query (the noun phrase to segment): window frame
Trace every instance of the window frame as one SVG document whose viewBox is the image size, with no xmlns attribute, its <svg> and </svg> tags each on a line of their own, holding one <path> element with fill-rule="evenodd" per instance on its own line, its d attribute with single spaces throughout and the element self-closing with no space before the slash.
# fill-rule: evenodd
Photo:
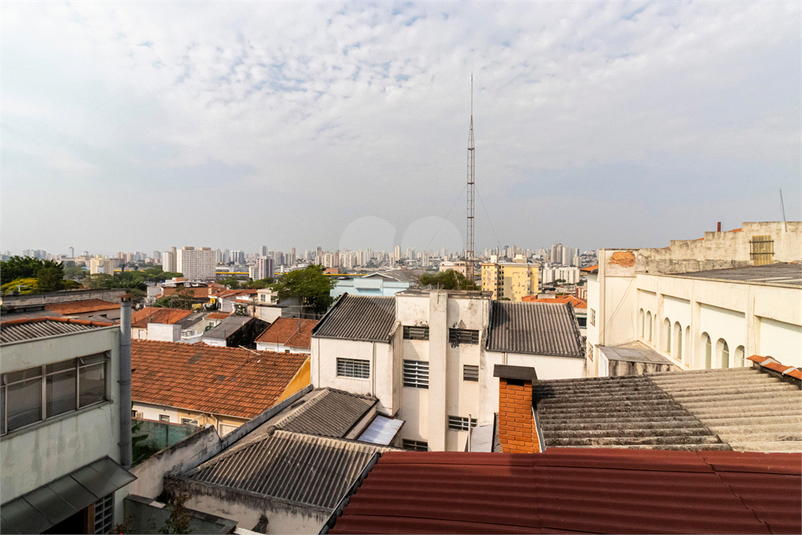
<svg viewBox="0 0 802 535">
<path fill-rule="evenodd" d="M 472 329 L 449 328 L 448 337 L 449 344 L 453 347 L 457 347 L 461 345 L 479 345 L 479 331 Z"/>
<path fill-rule="evenodd" d="M 110 364 L 111 360 L 109 350 L 69 359 L 47 363 L 37 366 L 6 372 L 0 375 L 0 409 L 2 413 L 0 420 L 0 437 L 61 418 L 65 415 L 81 412 L 103 403 L 111 401 L 110 375 L 111 369 Z M 8 404 L 9 386 L 30 382 L 39 380 L 40 395 L 39 419 L 13 429 L 8 430 Z M 53 399 L 48 394 L 48 378 L 74 372 L 75 398 L 74 408 L 48 416 L 48 401 Z M 101 366 L 103 373 L 103 394 L 101 399 L 82 405 L 80 401 L 81 391 L 81 370 Z M 70 362 L 72 365 L 53 371 L 47 369 Z M 22 374 L 20 378 L 15 380 L 8 379 L 15 374 Z M 87 363 L 83 359 L 93 359 Z"/>
<path fill-rule="evenodd" d="M 464 417 L 453 415 L 448 415 L 448 421 L 447 425 L 449 430 L 464 431 L 469 431 L 473 427 L 477 427 L 477 418 L 472 418 Z"/>
<path fill-rule="evenodd" d="M 366 359 L 358 359 L 346 357 L 337 357 L 335 362 L 336 368 L 336 376 L 352 379 L 369 380 L 371 372 L 370 367 L 370 361 Z M 358 375 L 356 366 L 366 367 L 367 371 L 366 376 Z M 352 374 L 344 373 L 340 373 L 348 370 L 347 366 L 351 366 Z"/>
<path fill-rule="evenodd" d="M 415 451 L 429 451 L 428 442 L 424 441 L 415 440 L 409 439 L 402 439 L 402 448 L 406 450 Z"/>
<path fill-rule="evenodd" d="M 429 362 L 425 361 L 404 359 L 402 365 L 402 379 L 403 387 L 422 389 L 429 389 Z"/>
<path fill-rule="evenodd" d="M 403 340 L 418 340 L 429 341 L 429 326 L 403 326 Z"/>
<path fill-rule="evenodd" d="M 479 382 L 479 365 L 463 364 L 463 381 L 472 382 Z"/>
</svg>

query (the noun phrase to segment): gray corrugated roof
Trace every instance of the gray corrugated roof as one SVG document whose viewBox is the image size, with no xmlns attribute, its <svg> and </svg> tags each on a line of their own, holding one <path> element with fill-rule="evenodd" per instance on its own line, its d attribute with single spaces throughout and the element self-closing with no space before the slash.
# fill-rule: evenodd
<svg viewBox="0 0 802 535">
<path fill-rule="evenodd" d="M 778 264 L 721 269 L 677 274 L 669 274 L 669 276 L 676 276 L 702 279 L 723 280 L 789 286 L 802 286 L 802 264 L 779 263 Z"/>
<path fill-rule="evenodd" d="M 225 339 L 254 318 L 249 316 L 230 316 L 226 318 L 219 324 L 203 334 L 202 339 Z"/>
<path fill-rule="evenodd" d="M 233 447 L 187 473 L 174 477 L 178 479 L 211 484 L 266 497 L 314 507 L 328 512 L 335 507 L 375 453 L 393 449 L 340 439 L 317 437 L 278 430 L 256 441 Z"/>
<path fill-rule="evenodd" d="M 316 338 L 332 338 L 363 341 L 388 342 L 391 330 L 395 322 L 395 297 L 387 297 L 353 296 L 344 294 L 314 329 L 312 336 Z"/>
<path fill-rule="evenodd" d="M 584 358 L 584 351 L 577 322 L 571 304 L 538 303 L 492 301 L 490 322 L 486 347 L 489 351 Z"/>
<path fill-rule="evenodd" d="M 312 391 L 268 423 L 282 430 L 334 438 L 343 438 L 378 400 L 372 396 L 361 396 L 342 391 L 329 388 L 325 388 Z"/>
<path fill-rule="evenodd" d="M 68 322 L 47 319 L 43 320 L 38 319 L 20 323 L 5 322 L 0 327 L 0 343 L 8 343 L 73 333 L 107 327 L 108 325 L 87 324 L 87 322 L 80 323 L 73 321 Z"/>
<path fill-rule="evenodd" d="M 632 362 L 652 363 L 663 364 L 673 364 L 670 360 L 652 349 L 647 347 L 642 348 L 636 347 L 610 346 L 598 346 L 599 350 L 610 360 Z"/>
</svg>

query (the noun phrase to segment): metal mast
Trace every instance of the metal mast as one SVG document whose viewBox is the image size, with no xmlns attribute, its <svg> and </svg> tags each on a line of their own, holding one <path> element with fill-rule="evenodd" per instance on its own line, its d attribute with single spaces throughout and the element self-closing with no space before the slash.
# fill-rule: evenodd
<svg viewBox="0 0 802 535">
<path fill-rule="evenodd" d="M 468 144 L 467 179 L 467 237 L 466 260 L 466 277 L 469 283 L 474 283 L 474 201 L 475 197 L 474 193 L 475 175 L 475 153 L 473 123 L 473 75 L 471 75 L 471 114 Z"/>
</svg>

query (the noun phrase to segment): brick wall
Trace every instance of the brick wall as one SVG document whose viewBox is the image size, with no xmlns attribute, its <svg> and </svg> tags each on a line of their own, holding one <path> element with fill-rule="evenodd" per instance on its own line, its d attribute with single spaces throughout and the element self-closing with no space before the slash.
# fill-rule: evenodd
<svg viewBox="0 0 802 535">
<path fill-rule="evenodd" d="M 506 379 L 502 377 L 499 381 L 499 427 L 498 432 L 503 451 L 507 453 L 534 453 L 540 451 L 535 422 L 532 411 L 532 381 Z"/>
</svg>

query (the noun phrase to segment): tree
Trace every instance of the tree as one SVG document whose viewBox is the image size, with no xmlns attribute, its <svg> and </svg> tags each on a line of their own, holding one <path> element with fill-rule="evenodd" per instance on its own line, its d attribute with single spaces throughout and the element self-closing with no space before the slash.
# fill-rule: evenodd
<svg viewBox="0 0 802 535">
<path fill-rule="evenodd" d="M 291 271 L 282 275 L 273 288 L 278 291 L 279 299 L 297 298 L 302 305 L 311 307 L 316 314 L 323 314 L 331 304 L 333 300 L 330 293 L 334 287 L 335 281 L 324 275 L 324 268 L 319 265 L 311 265 L 302 270 Z"/>
<path fill-rule="evenodd" d="M 0 284 L 4 285 L 18 279 L 24 279 L 35 278 L 38 282 L 35 293 L 44 292 L 57 291 L 64 288 L 64 268 L 63 263 L 50 260 L 43 260 L 33 257 L 27 257 L 14 256 L 6 261 L 0 262 Z"/>
<path fill-rule="evenodd" d="M 193 288 L 179 287 L 174 294 L 155 300 L 154 305 L 156 307 L 160 307 L 175 308 L 185 310 L 191 310 L 193 306 L 195 298 Z"/>
<path fill-rule="evenodd" d="M 427 287 L 450 290 L 478 290 L 476 284 L 468 281 L 466 277 L 461 273 L 453 270 L 447 270 L 439 273 L 425 273 L 421 275 L 418 282 L 421 287 Z"/>
<path fill-rule="evenodd" d="M 10 292 L 18 292 L 22 295 L 27 294 L 33 294 L 38 293 L 38 279 L 34 278 L 19 278 L 2 285 L 0 290 L 4 295 Z"/>
<path fill-rule="evenodd" d="M 266 288 L 273 284 L 275 280 L 271 277 L 254 281 L 252 280 L 246 283 L 244 283 L 240 286 L 244 289 L 261 289 Z"/>
<path fill-rule="evenodd" d="M 190 525 L 193 516 L 185 506 L 185 503 L 192 497 L 187 493 L 179 492 L 169 496 L 168 505 L 170 506 L 171 514 L 165 522 L 165 526 L 160 529 L 159 533 L 168 534 L 187 534 L 193 531 Z"/>
</svg>

